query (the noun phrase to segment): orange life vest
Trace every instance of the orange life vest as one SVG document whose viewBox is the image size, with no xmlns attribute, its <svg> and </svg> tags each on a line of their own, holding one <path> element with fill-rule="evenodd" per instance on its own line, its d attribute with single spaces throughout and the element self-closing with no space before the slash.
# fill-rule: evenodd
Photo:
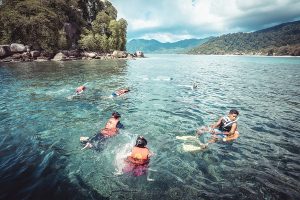
<svg viewBox="0 0 300 200">
<path fill-rule="evenodd" d="M 134 164 L 142 165 L 147 163 L 149 162 L 149 158 L 148 157 L 150 153 L 149 149 L 145 147 L 143 148 L 137 147 L 133 147 L 133 149 L 131 155 L 127 157 L 127 160 Z"/>
</svg>

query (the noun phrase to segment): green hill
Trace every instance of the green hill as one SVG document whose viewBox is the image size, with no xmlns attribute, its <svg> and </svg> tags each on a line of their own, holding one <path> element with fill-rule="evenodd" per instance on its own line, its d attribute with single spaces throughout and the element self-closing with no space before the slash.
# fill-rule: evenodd
<svg viewBox="0 0 300 200">
<path fill-rule="evenodd" d="M 269 28 L 250 33 L 238 33 L 228 34 L 213 38 L 205 43 L 193 49 L 188 51 L 188 53 L 193 54 L 214 54 L 218 55 L 231 54 L 242 55 L 240 54 L 261 55 L 287 55 L 300 56 L 300 21 L 291 22 L 282 24 Z"/>
<path fill-rule="evenodd" d="M 204 43 L 205 42 L 206 42 L 211 38 L 207 38 L 203 39 L 187 39 L 172 43 L 168 42 L 166 43 L 162 43 L 156 40 L 134 39 L 128 42 L 126 46 L 127 51 L 129 52 L 142 51 L 145 53 L 182 53 L 187 51 L 187 49 L 190 49 Z"/>
</svg>

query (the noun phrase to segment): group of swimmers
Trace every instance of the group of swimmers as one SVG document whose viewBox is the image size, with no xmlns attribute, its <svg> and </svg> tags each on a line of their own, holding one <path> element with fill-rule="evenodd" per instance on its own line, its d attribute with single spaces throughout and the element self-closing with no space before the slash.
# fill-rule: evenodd
<svg viewBox="0 0 300 200">
<path fill-rule="evenodd" d="M 146 146 L 148 141 L 142 136 L 140 136 L 136 139 L 136 143 L 132 150 L 131 154 L 125 160 L 127 164 L 124 168 L 123 171 L 127 173 L 132 172 L 135 176 L 139 176 L 145 173 L 146 169 L 147 169 L 151 154 L 153 155 L 150 151 Z M 124 125 L 120 121 L 121 115 L 117 112 L 113 112 L 111 116 L 107 122 L 104 128 L 100 130 L 100 132 L 91 137 L 83 137 L 85 136 L 80 137 L 80 142 L 84 144 L 83 150 L 89 148 L 101 149 L 104 140 L 108 138 L 113 137 L 118 134 L 119 130 L 124 128 Z M 121 89 L 112 93 L 112 97 L 122 96 L 130 91 L 129 89 Z M 81 94 L 86 88 L 85 86 L 81 86 L 76 89 L 76 94 Z"/>
<path fill-rule="evenodd" d="M 195 139 L 204 133 L 210 133 L 212 136 L 208 143 L 204 145 L 200 143 L 200 148 L 195 149 L 201 149 L 206 148 L 208 144 L 216 142 L 220 140 L 224 141 L 230 141 L 235 139 L 239 137 L 239 134 L 237 130 L 237 123 L 239 112 L 233 108 L 226 116 L 222 117 L 215 123 L 210 126 L 204 127 L 199 128 L 196 133 L 196 136 L 177 137 L 175 138 L 182 139 Z M 92 137 L 80 137 L 80 141 L 85 145 L 81 150 L 88 148 L 99 148 L 99 144 L 101 146 L 102 141 L 106 139 L 117 135 L 120 129 L 124 128 L 124 125 L 120 121 L 121 115 L 117 112 L 113 112 L 111 116 L 103 129 Z M 126 158 L 127 166 L 123 171 L 128 172 L 130 171 L 136 173 L 141 170 L 138 168 L 142 167 L 142 171 L 148 165 L 150 158 L 153 154 L 147 147 L 147 140 L 143 136 L 139 136 L 136 140 L 136 143 L 132 150 L 130 155 Z M 121 89 L 112 93 L 113 98 L 114 97 L 123 95 L 130 91 L 129 89 Z M 85 86 L 81 86 L 76 89 L 76 93 L 81 94 L 86 88 Z M 134 175 L 140 175 L 144 173 L 139 174 Z"/>
</svg>

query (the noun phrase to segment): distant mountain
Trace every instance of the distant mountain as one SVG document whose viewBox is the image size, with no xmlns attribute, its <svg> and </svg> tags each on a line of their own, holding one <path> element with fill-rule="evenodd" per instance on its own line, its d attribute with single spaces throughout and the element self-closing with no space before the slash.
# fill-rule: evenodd
<svg viewBox="0 0 300 200">
<path fill-rule="evenodd" d="M 285 55 L 300 56 L 300 21 L 295 21 L 282 24 L 269 28 L 250 33 L 238 33 L 228 34 L 213 38 L 210 40 L 189 51 L 188 53 L 193 54 L 215 54 L 219 55 L 228 54 L 235 54 L 239 55 L 243 54 L 260 55 Z"/>
<path fill-rule="evenodd" d="M 187 51 L 187 50 L 197 46 L 204 43 L 205 42 L 206 42 L 211 38 L 205 38 L 203 39 L 187 39 L 172 43 L 168 42 L 166 43 L 162 43 L 156 40 L 134 39 L 128 42 L 126 46 L 127 52 L 133 53 L 136 51 L 142 51 L 145 53 L 182 53 Z"/>
</svg>

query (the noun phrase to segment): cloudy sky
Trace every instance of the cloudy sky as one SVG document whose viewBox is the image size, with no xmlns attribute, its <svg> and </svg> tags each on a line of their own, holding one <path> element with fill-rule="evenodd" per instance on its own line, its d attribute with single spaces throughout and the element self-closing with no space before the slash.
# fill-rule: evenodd
<svg viewBox="0 0 300 200">
<path fill-rule="evenodd" d="M 291 21 L 300 20 L 300 0 L 110 0 L 118 11 L 118 18 L 123 18 L 127 20 L 128 24 L 127 34 L 128 40 L 141 38 L 146 39 L 155 39 L 164 42 L 172 42 L 184 39 L 195 38 L 204 38 L 210 36 L 216 36 L 228 33 L 241 32 L 249 32 L 265 28 L 282 23 Z"/>
</svg>

